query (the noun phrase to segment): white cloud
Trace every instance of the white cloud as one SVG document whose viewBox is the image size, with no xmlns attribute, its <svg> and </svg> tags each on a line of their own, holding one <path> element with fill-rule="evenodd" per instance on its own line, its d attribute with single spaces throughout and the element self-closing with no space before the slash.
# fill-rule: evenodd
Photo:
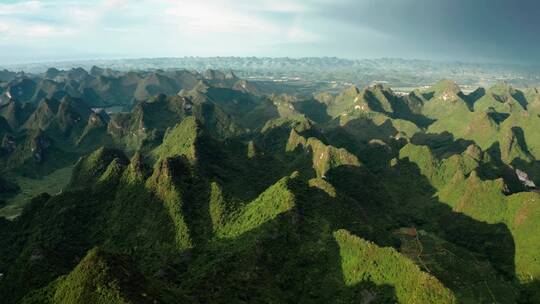
<svg viewBox="0 0 540 304">
<path fill-rule="evenodd" d="M 159 19 L 177 26 L 179 30 L 203 34 L 216 33 L 229 33 L 244 36 L 249 36 L 255 34 L 266 34 L 273 33 L 277 30 L 275 25 L 255 15 L 244 14 L 235 7 L 227 4 L 225 1 L 203 1 L 199 2 L 191 1 L 174 1 L 164 10 L 164 16 L 155 16 Z"/>
<path fill-rule="evenodd" d="M 300 35 L 306 36 L 307 31 L 296 27 L 291 29 L 262 14 L 267 12 L 301 14 L 309 8 L 300 1 L 295 0 L 279 3 L 270 0 L 248 1 L 243 0 L 239 1 L 211 0 L 201 1 L 179 0 L 107 0 L 83 2 L 68 0 L 41 1 L 33 0 L 0 5 L 0 15 L 5 16 L 5 21 L 15 25 L 8 27 L 10 31 L 24 31 L 31 34 L 38 33 L 44 35 L 57 35 L 61 33 L 87 32 L 118 28 L 125 32 L 130 26 L 145 27 L 149 30 L 156 30 L 156 34 L 161 34 L 172 31 L 182 33 L 190 32 L 194 35 L 228 34 L 240 37 L 259 37 L 263 39 L 273 38 L 294 37 Z M 113 25 L 107 24 L 110 20 L 126 18 L 136 19 L 136 23 Z M 26 30 L 15 30 L 16 27 L 26 28 Z"/>
<path fill-rule="evenodd" d="M 24 2 L 6 3 L 0 3 L 0 16 L 9 16 L 21 14 L 30 14 L 34 12 L 39 11 L 43 6 L 41 1 L 22 1 Z"/>
<path fill-rule="evenodd" d="M 321 35 L 310 29 L 309 24 L 297 22 L 301 16 L 312 14 L 317 5 L 301 0 L 292 0 L 280 3 L 272 0 L 203 0 L 199 1 L 183 0 L 106 0 L 86 1 L 64 0 L 32 0 L 0 5 L 0 46 L 15 42 L 19 45 L 28 49 L 68 50 L 70 46 L 96 53 L 143 54 L 147 56 L 182 55 L 260 54 L 282 44 L 306 43 L 320 41 Z M 48 38 L 46 45 L 41 41 Z"/>
<path fill-rule="evenodd" d="M 34 25 L 21 30 L 21 34 L 28 37 L 33 38 L 49 38 L 57 36 L 63 36 L 75 34 L 73 33 L 75 32 L 69 29 L 61 28 L 45 25 Z"/>
<path fill-rule="evenodd" d="M 15 39 L 18 43 L 25 42 L 20 40 L 29 39 L 47 39 L 45 38 L 63 37 L 74 34 L 74 31 L 67 29 L 41 24 L 34 25 L 24 24 L 16 22 L 0 22 L 0 39 L 10 41 Z"/>
<path fill-rule="evenodd" d="M 321 40 L 321 37 L 319 35 L 296 26 L 292 27 L 291 27 L 287 33 L 287 37 L 289 41 L 289 42 L 296 43 L 305 43 L 316 42 Z"/>
<path fill-rule="evenodd" d="M 302 2 L 292 0 L 286 1 L 264 0 L 258 1 L 249 1 L 245 4 L 248 9 L 255 11 L 272 12 L 283 13 L 302 13 L 311 10 L 309 6 Z"/>
<path fill-rule="evenodd" d="M 83 24 L 87 26 L 95 24 L 100 20 L 101 14 L 98 9 L 93 8 L 72 6 L 68 6 L 65 10 L 66 10 L 66 15 L 72 22 L 76 21 L 80 24 Z"/>
<path fill-rule="evenodd" d="M 107 9 L 112 9 L 121 7 L 129 4 L 129 1 L 127 0 L 103 0 L 101 4 L 101 6 Z"/>
<path fill-rule="evenodd" d="M 51 23 L 50 5 L 40 1 L 22 1 L 6 4 L 0 4 L 0 15 L 2 19 L 0 22 L 0 39 L 3 41 L 16 41 L 24 44 L 25 40 L 44 38 L 49 38 L 63 36 L 73 33 L 73 30 Z"/>
</svg>

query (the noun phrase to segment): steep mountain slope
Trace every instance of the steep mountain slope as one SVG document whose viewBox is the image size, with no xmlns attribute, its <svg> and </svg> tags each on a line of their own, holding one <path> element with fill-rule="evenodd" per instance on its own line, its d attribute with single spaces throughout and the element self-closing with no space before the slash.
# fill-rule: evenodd
<svg viewBox="0 0 540 304">
<path fill-rule="evenodd" d="M 518 113 L 521 111 L 526 110 L 527 106 L 527 101 L 522 91 L 517 90 L 505 83 L 498 83 L 487 90 L 486 94 L 474 103 L 474 107 L 476 111 L 484 111 L 488 109 L 493 109 L 497 112 L 502 113 Z"/>
<path fill-rule="evenodd" d="M 235 202 L 235 188 L 230 188 L 230 182 L 209 183 L 201 172 L 211 172 L 217 163 L 203 153 L 196 159 L 191 149 L 206 151 L 204 140 L 200 134 L 202 143 L 161 156 L 146 181 L 136 158 L 128 166 L 119 152 L 101 149 L 75 167 L 71 188 L 59 196 L 36 201 L 13 225 L 12 229 L 52 225 L 50 232 L 34 234 L 21 244 L 30 257 L 17 258 L 17 266 L 8 271 L 6 284 L 16 284 L 23 273 L 31 274 L 36 278 L 53 277 L 69 268 L 72 258 L 64 260 L 61 256 L 80 255 L 96 242 L 113 251 L 130 252 L 136 256 L 144 275 L 158 284 L 178 282 L 180 289 L 166 292 L 198 302 L 223 302 L 241 300 L 265 301 L 272 299 L 292 299 L 301 296 L 306 300 L 322 302 L 360 298 L 376 298 L 380 300 L 415 298 L 421 303 L 436 299 L 443 303 L 453 303 L 454 297 L 437 280 L 424 273 L 396 252 L 387 251 L 352 236 L 346 237 L 343 231 L 333 236 L 316 227 L 326 220 L 331 225 L 341 225 L 325 215 L 324 209 L 309 209 L 311 192 L 297 174 L 281 179 L 249 201 Z M 35 299 L 40 295 L 54 294 L 53 302 L 68 298 L 80 303 L 82 299 L 113 300 L 124 298 L 139 280 L 134 274 L 127 283 L 116 261 L 113 268 L 88 267 L 88 264 L 107 264 L 99 254 L 92 250 L 69 275 L 59 281 L 33 281 L 23 285 L 27 288 L 47 286 L 45 290 L 29 294 L 26 299 Z M 361 267 L 351 263 L 348 259 L 364 259 L 354 251 L 349 251 L 349 246 L 365 247 L 390 267 L 408 267 L 409 282 L 399 276 L 387 279 L 381 268 L 365 269 L 366 274 L 377 279 L 373 281 L 358 278 L 350 267 Z M 334 237 L 340 250 L 331 252 L 326 246 L 317 245 L 322 232 L 330 247 Z M 290 292 L 279 291 L 281 285 L 293 277 L 297 278 Z M 186 120 L 176 127 L 184 134 L 192 129 L 193 121 Z M 331 273 L 332 278 L 320 277 L 310 265 L 322 267 Z M 409 287 L 417 277 L 426 282 L 425 287 L 412 291 Z M 270 275 L 277 264 L 289 264 L 280 275 Z M 153 231 L 146 225 L 160 225 L 155 238 L 141 231 Z M 83 201 L 71 202 L 71 198 L 83 192 L 87 193 Z M 245 166 L 245 163 L 218 163 L 227 172 L 227 166 Z M 204 286 L 222 286 L 213 292 L 202 292 Z M 99 294 L 93 291 L 105 281 L 108 287 Z M 71 224 L 60 219 L 79 222 L 78 228 L 72 231 Z M 244 292 L 235 292 L 233 287 L 248 284 Z M 308 265 L 296 264 L 307 256 L 312 256 Z M 384 284 L 397 284 L 396 294 Z M 14 251 L 5 255 L 6 261 L 17 256 Z M 70 215 L 58 211 L 67 207 L 66 203 L 73 207 L 66 210 Z M 292 248 L 286 248 L 291 240 L 299 246 Z M 80 243 L 81 234 L 92 235 Z M 110 190 L 104 195 L 103 189 L 115 189 L 113 196 Z M 314 284 L 303 285 L 306 279 L 312 280 Z M 46 212 L 36 219 L 34 212 Z M 14 296 L 7 288 L 2 293 Z M 183 147 L 193 141 L 178 144 Z M 354 227 L 355 222 L 345 222 Z M 45 269 L 55 269 L 53 274 Z M 148 205 L 148 198 L 155 202 Z"/>
<path fill-rule="evenodd" d="M 419 94 L 426 99 L 426 100 L 422 109 L 422 114 L 431 119 L 440 119 L 449 115 L 462 116 L 467 115 L 470 111 L 464 96 L 459 87 L 454 82 L 447 80 L 442 80 L 433 85 L 432 87 Z"/>
<path fill-rule="evenodd" d="M 0 109 L 4 121 L 0 172 L 45 175 L 46 171 L 74 164 L 70 181 L 59 193 L 36 195 L 13 221 L 0 221 L 0 303 L 384 303 L 537 303 L 540 299 L 540 256 L 537 249 L 540 234 L 539 143 L 537 129 L 540 117 L 532 109 L 537 96 L 534 90 L 525 92 L 501 86 L 464 95 L 456 84 L 446 80 L 403 97 L 382 85 L 348 89 L 341 93 L 303 97 L 280 94 L 265 96 L 230 72 L 208 71 L 202 74 L 168 71 L 118 73 L 97 68 L 90 70 L 48 71 L 45 76 L 58 83 L 75 82 L 108 87 L 96 94 L 45 99 L 25 104 L 15 99 Z M 93 96 L 95 102 L 136 93 L 142 95 L 129 112 L 112 113 L 89 107 L 86 97 Z M 484 104 L 495 95 L 521 106 L 519 110 Z"/>
<path fill-rule="evenodd" d="M 91 249 L 72 272 L 65 276 L 58 279 L 46 288 L 37 291 L 30 294 L 23 299 L 20 303 L 156 303 L 155 297 L 149 292 L 144 277 L 138 271 L 133 269 L 133 263 L 129 257 L 110 254 L 105 252 L 99 248 Z"/>
</svg>

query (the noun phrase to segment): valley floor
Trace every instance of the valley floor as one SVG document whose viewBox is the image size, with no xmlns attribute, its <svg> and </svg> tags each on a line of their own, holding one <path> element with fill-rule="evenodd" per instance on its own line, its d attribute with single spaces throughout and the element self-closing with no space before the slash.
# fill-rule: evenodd
<svg viewBox="0 0 540 304">
<path fill-rule="evenodd" d="M 6 205 L 0 208 L 0 217 L 4 217 L 10 220 L 12 220 L 20 214 L 25 206 L 32 197 L 42 193 L 46 193 L 53 195 L 62 191 L 70 179 L 73 166 L 69 166 L 57 170 L 46 176 L 38 178 L 33 178 L 18 176 L 13 177 L 14 182 L 18 184 L 21 190 L 17 195 L 5 199 Z"/>
</svg>

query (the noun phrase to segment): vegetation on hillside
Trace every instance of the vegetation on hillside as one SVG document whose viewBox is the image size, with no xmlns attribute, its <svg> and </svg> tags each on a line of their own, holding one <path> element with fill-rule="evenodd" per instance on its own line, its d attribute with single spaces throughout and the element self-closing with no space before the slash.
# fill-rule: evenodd
<svg viewBox="0 0 540 304">
<path fill-rule="evenodd" d="M 540 301 L 540 195 L 537 186 L 540 182 L 539 96 L 537 90 L 521 91 L 503 83 L 465 95 L 454 81 L 444 80 L 404 96 L 381 84 L 360 88 L 353 86 L 337 94 L 327 92 L 308 97 L 263 93 L 269 87 L 239 79 L 231 72 L 209 71 L 201 75 L 185 71 L 120 72 L 97 69 L 47 72 L 41 79 L 15 79 L 9 86 L 26 90 L 19 100 L 11 99 L 0 105 L 0 216 L 0 242 L 0 303 L 440 303 L 536 303 Z M 110 100 L 133 103 L 129 112 L 109 113 L 91 107 L 109 105 Z M 82 93 L 68 86 L 67 78 L 87 87 Z"/>
</svg>

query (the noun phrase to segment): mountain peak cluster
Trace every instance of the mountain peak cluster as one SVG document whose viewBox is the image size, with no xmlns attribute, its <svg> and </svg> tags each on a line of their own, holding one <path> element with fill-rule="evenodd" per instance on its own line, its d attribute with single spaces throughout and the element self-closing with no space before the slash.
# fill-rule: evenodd
<svg viewBox="0 0 540 304">
<path fill-rule="evenodd" d="M 232 71 L 145 70 L 124 72 L 94 66 L 88 71 L 81 68 L 62 70 L 51 68 L 40 74 L 0 72 L 0 271 L 0 303 L 540 303 L 540 156 L 540 91 L 536 88 L 518 89 L 504 83 L 466 93 L 453 81 L 446 80 L 400 95 L 387 85 L 352 86 L 339 92 L 317 91 L 310 95 L 288 95 L 279 89 L 280 84 L 238 78 Z"/>
</svg>

